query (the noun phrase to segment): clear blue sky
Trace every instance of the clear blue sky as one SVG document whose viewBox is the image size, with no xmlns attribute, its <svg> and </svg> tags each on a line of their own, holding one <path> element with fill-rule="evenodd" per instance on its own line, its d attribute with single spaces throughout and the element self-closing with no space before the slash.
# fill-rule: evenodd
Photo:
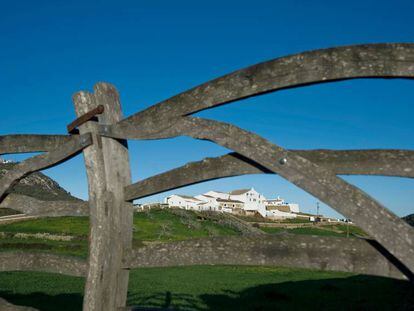
<svg viewBox="0 0 414 311">
<path fill-rule="evenodd" d="M 281 56 L 313 49 L 352 44 L 383 42 L 414 42 L 414 1 L 222 1 L 3 1 L 0 13 L 0 94 L 1 111 L 0 135 L 15 133 L 65 133 L 66 125 L 75 118 L 71 96 L 78 90 L 90 90 L 97 81 L 111 82 L 119 89 L 126 116 L 196 85 L 240 68 Z M 281 91 L 203 112 L 199 116 L 230 122 L 257 133 L 286 148 L 353 148 L 414 148 L 414 81 L 400 80 L 355 80 Z M 211 143 L 182 138 L 172 140 L 131 142 L 132 173 L 135 181 L 207 156 L 218 156 L 228 151 Z M 254 187 L 268 197 L 280 195 L 290 201 L 299 202 L 303 211 L 315 211 L 316 199 L 277 176 L 252 175 L 208 182 L 174 191 L 180 193 L 195 194 L 212 189 L 227 191 L 235 188 Z M 409 179 L 353 176 L 345 179 L 359 186 L 401 216 L 414 212 L 414 181 Z M 46 172 L 72 193 L 82 198 L 87 198 L 87 186 L 82 157 L 78 157 Z M 322 212 L 329 215 L 337 214 L 322 204 Z M 163 194 L 145 199 L 149 201 L 162 200 Z M 8 156 L 12 159 L 22 159 L 22 156 Z"/>
</svg>

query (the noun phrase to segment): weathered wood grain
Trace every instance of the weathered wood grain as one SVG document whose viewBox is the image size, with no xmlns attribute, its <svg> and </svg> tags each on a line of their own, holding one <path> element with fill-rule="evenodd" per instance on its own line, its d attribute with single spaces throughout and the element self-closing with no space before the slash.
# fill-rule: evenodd
<svg viewBox="0 0 414 311">
<path fill-rule="evenodd" d="M 193 113 L 245 98 L 283 89 L 346 79 L 363 78 L 414 78 L 414 44 L 370 44 L 319 50 L 293 55 L 254 65 L 200 85 L 122 120 L 118 94 L 112 86 L 105 84 L 95 85 L 94 94 L 81 92 L 73 96 L 77 115 L 81 116 L 100 105 L 104 106 L 105 113 L 99 117 L 99 122 L 90 121 L 79 127 L 80 133 L 92 133 L 93 145 L 84 150 L 85 162 L 89 181 L 91 233 L 90 238 L 89 266 L 85 291 L 84 310 L 116 310 L 125 307 L 128 281 L 128 268 L 135 266 L 193 264 L 273 264 L 373 274 L 401 278 L 401 274 L 394 265 L 397 260 L 399 269 L 412 279 L 414 268 L 414 230 L 362 191 L 339 178 L 336 174 L 360 174 L 413 177 L 413 150 L 335 151 L 318 150 L 312 151 L 286 150 L 258 136 L 228 124 L 189 117 Z M 206 180 L 255 172 L 276 173 L 318 198 L 349 218 L 380 242 L 389 251 L 387 261 L 367 241 L 327 238 L 279 236 L 271 238 L 236 238 L 178 242 L 170 245 L 155 245 L 136 250 L 128 255 L 125 251 L 131 247 L 132 227 L 132 206 L 124 201 L 155 192 Z M 127 142 L 113 139 L 159 139 L 182 135 L 212 141 L 237 153 L 189 165 L 151 178 L 131 186 Z M 48 135 L 0 135 L 0 154 L 26 152 L 51 151 L 71 140 L 70 136 Z M 0 192 L 30 168 L 21 166 L 0 182 Z M 18 264 L 24 268 L 33 265 L 43 269 L 42 262 L 31 258 Z M 32 201 L 26 209 L 35 213 L 41 213 L 38 202 Z M 55 214 L 70 212 L 68 206 L 55 204 Z M 14 197 L 9 195 L 3 203 L 11 202 Z M 50 269 L 59 269 L 52 260 Z M 79 214 L 86 210 L 78 207 Z"/>
<path fill-rule="evenodd" d="M 110 138 L 101 137 L 98 133 L 98 122 L 90 121 L 79 127 L 80 133 L 92 132 L 94 144 L 84 150 L 84 154 L 89 184 L 90 222 L 90 231 L 89 268 L 85 290 L 84 302 L 83 306 L 84 310 L 117 310 L 118 307 L 125 307 L 128 283 L 128 270 L 122 269 L 122 259 L 124 255 L 124 250 L 131 248 L 132 236 L 132 205 L 124 201 L 124 187 L 131 183 L 127 145 L 125 141 L 120 141 Z M 100 83 L 94 87 L 94 93 L 81 92 L 73 96 L 77 115 L 80 116 L 100 105 L 104 105 L 104 113 L 99 116 L 99 124 L 111 124 L 120 121 L 122 117 L 118 93 L 110 84 Z"/>
<path fill-rule="evenodd" d="M 367 194 L 338 177 L 332 172 L 300 156 L 278 146 L 257 135 L 241 129 L 235 126 L 225 123 L 193 117 L 183 117 L 163 132 L 153 133 L 151 137 L 160 139 L 184 135 L 198 139 L 209 140 L 234 151 L 272 171 L 316 197 L 346 217 L 351 219 L 360 227 L 377 240 L 412 271 L 414 271 L 414 229 Z"/>
<path fill-rule="evenodd" d="M 164 267 L 198 265 L 262 265 L 273 266 L 298 267 L 330 271 L 340 271 L 390 277 L 401 279 L 406 278 L 395 266 L 374 247 L 365 240 L 354 238 L 342 238 L 284 234 L 264 236 L 224 237 L 197 239 L 151 245 L 141 248 L 131 250 L 130 254 L 125 258 L 125 268 L 158 267 Z"/>
<path fill-rule="evenodd" d="M 36 156 L 30 158 L 17 164 L 0 179 L 0 203 L 8 190 L 17 182 L 22 178 L 33 172 L 54 166 L 78 154 L 83 149 L 91 144 L 92 140 L 90 134 L 85 134 L 81 136 L 72 136 L 69 141 L 46 153 Z"/>
<path fill-rule="evenodd" d="M 0 252 L 0 271 L 37 271 L 55 273 L 74 276 L 83 276 L 86 274 L 87 262 L 79 258 L 38 252 L 34 253 L 19 251 L 14 251 L 12 252 Z"/>
<path fill-rule="evenodd" d="M 68 133 L 73 134 L 77 133 L 78 131 L 77 127 L 89 121 L 94 118 L 98 115 L 102 114 L 104 111 L 104 106 L 102 105 L 98 105 L 97 107 L 89 111 L 72 122 L 67 126 L 67 129 Z"/>
<path fill-rule="evenodd" d="M 4 135 L 0 137 L 0 155 L 4 154 L 21 153 L 44 152 L 55 150 L 59 146 L 68 142 L 72 139 L 71 136 L 65 135 Z"/>
<path fill-rule="evenodd" d="M 241 155 L 236 153 L 230 153 L 228 154 L 214 158 L 206 158 L 201 161 L 189 163 L 183 166 L 148 178 L 126 187 L 125 192 L 125 199 L 129 201 L 141 198 L 162 192 L 179 188 L 201 182 L 220 178 L 250 174 L 274 174 L 273 172 Z M 414 151 L 410 150 L 386 150 L 381 149 L 377 150 L 289 150 L 291 153 L 299 155 L 318 165 L 339 175 L 374 175 L 408 177 L 414 178 Z"/>
</svg>

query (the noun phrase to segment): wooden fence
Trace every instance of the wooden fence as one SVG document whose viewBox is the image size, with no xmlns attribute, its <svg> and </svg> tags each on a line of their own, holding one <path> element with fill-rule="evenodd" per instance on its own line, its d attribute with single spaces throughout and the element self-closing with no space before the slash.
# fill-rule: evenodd
<svg viewBox="0 0 414 311">
<path fill-rule="evenodd" d="M 0 136 L 0 154 L 43 152 L 18 164 L 0 180 L 0 201 L 3 207 L 19 201 L 12 207 L 30 215 L 51 216 L 90 215 L 90 243 L 88 260 L 41 253 L 1 252 L 0 271 L 28 270 L 53 272 L 86 277 L 83 310 L 121 310 L 126 308 L 129 269 L 138 267 L 204 264 L 263 265 L 295 266 L 328 270 L 336 270 L 379 275 L 412 280 L 414 269 L 414 229 L 358 188 L 341 179 L 337 175 L 380 175 L 414 178 L 414 150 L 287 150 L 257 135 L 230 124 L 190 116 L 194 113 L 249 97 L 284 89 L 347 79 L 366 78 L 414 78 L 414 44 L 371 44 L 318 50 L 280 58 L 249 67 L 208 82 L 154 105 L 127 118 L 123 118 L 118 93 L 114 87 L 105 83 L 96 84 L 93 93 L 79 91 L 73 98 L 78 119 L 68 127 L 70 135 L 12 135 Z M 260 237 L 228 237 L 177 242 L 132 249 L 132 200 L 212 179 L 258 173 L 277 174 L 321 200 L 365 230 L 374 240 L 284 235 Z M 183 135 L 211 141 L 235 152 L 215 158 L 207 158 L 134 183 L 131 179 L 127 139 L 164 139 Z M 58 164 L 83 151 L 89 186 L 89 203 L 46 202 L 9 193 L 14 184 L 26 175 Z"/>
</svg>

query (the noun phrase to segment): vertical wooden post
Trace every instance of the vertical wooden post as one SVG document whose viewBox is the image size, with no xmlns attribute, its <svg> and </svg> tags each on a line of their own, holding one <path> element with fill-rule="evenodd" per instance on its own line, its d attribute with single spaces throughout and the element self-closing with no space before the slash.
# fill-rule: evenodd
<svg viewBox="0 0 414 311">
<path fill-rule="evenodd" d="M 94 93 L 80 92 L 74 95 L 73 99 L 77 116 L 81 116 L 99 105 L 104 105 L 104 113 L 98 117 L 99 122 L 90 121 L 79 127 L 80 133 L 92 132 L 94 144 L 84 150 L 84 158 L 87 172 L 89 188 L 90 224 L 89 266 L 85 288 L 83 310 L 115 310 L 125 306 L 128 286 L 129 271 L 122 268 L 122 259 L 126 250 L 131 248 L 132 236 L 132 223 L 133 211 L 132 204 L 124 201 L 124 187 L 131 184 L 131 179 L 128 150 L 126 141 L 103 137 L 98 134 L 98 124 L 111 124 L 116 123 L 122 119 L 122 114 L 118 94 L 114 86 L 104 83 L 100 83 L 94 86 Z"/>
</svg>

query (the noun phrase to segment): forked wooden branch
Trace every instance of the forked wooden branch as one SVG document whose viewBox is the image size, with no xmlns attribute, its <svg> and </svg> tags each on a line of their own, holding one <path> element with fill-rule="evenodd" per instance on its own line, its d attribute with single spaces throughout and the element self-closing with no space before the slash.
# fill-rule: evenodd
<svg viewBox="0 0 414 311">
<path fill-rule="evenodd" d="M 298 155 L 273 144 L 261 137 L 232 125 L 216 121 L 192 117 L 183 117 L 163 132 L 159 131 L 148 136 L 152 139 L 158 139 L 169 138 L 184 135 L 198 139 L 209 140 L 234 151 L 272 171 L 318 198 L 346 217 L 352 219 L 360 227 L 377 240 L 412 271 L 414 271 L 414 229 L 362 191 L 339 178 L 332 172 Z M 128 138 L 135 138 L 130 128 L 128 132 Z M 136 131 L 137 137 L 142 137 L 142 133 Z"/>
</svg>

